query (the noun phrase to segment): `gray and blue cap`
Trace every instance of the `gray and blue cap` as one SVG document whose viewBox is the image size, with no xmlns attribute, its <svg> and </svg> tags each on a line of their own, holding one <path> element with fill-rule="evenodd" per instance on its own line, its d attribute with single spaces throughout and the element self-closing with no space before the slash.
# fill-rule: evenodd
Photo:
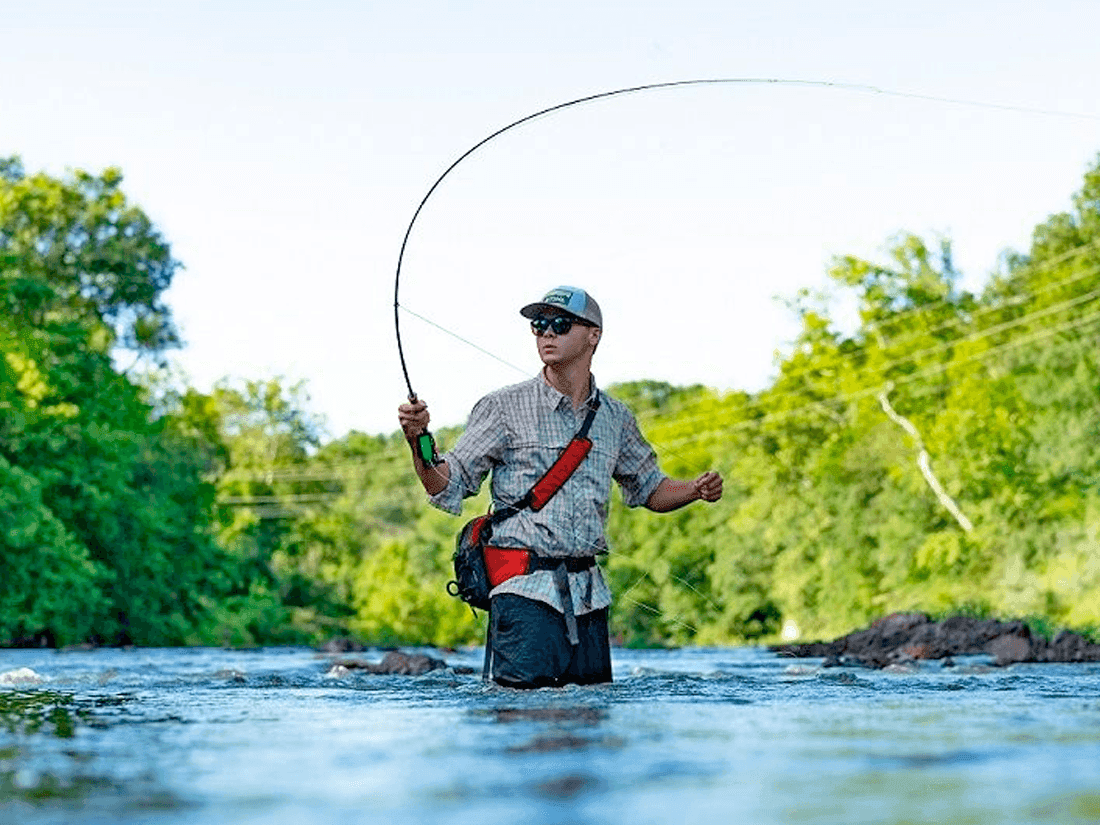
<svg viewBox="0 0 1100 825">
<path fill-rule="evenodd" d="M 585 290 L 570 286 L 559 286 L 546 293 L 541 300 L 524 306 L 519 312 L 526 318 L 533 318 L 547 310 L 557 310 L 568 314 L 602 329 L 602 315 L 599 305 Z"/>
</svg>

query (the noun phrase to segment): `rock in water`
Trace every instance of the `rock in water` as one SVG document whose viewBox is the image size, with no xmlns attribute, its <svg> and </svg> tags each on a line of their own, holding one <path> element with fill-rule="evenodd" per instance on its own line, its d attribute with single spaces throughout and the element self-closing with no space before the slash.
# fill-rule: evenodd
<svg viewBox="0 0 1100 825">
<path fill-rule="evenodd" d="M 356 669 L 375 674 L 394 675 L 421 675 L 431 671 L 448 667 L 444 661 L 421 654 L 408 654 L 395 651 L 391 651 L 386 654 L 380 663 L 372 663 L 355 660 L 341 660 L 334 662 L 334 666 L 341 666 L 350 670 Z"/>
</svg>

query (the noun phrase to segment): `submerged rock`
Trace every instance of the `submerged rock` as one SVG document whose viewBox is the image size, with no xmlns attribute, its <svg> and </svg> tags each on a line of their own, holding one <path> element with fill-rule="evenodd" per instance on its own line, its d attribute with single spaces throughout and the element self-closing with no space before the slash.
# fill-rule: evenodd
<svg viewBox="0 0 1100 825">
<path fill-rule="evenodd" d="M 833 641 L 775 646 L 770 649 L 780 654 L 799 658 L 823 658 L 825 668 L 849 664 L 875 668 L 884 668 L 917 660 L 938 659 L 952 660 L 957 655 L 989 654 L 998 667 L 1020 662 L 1100 662 L 1100 644 L 1093 644 L 1078 634 L 1065 630 L 1052 641 L 1033 636 L 1027 624 L 1021 621 L 1000 622 L 996 620 L 957 616 L 937 622 L 922 613 L 898 613 L 879 619 L 867 628 L 856 631 Z"/>
<path fill-rule="evenodd" d="M 333 662 L 333 669 L 340 668 L 363 671 L 368 673 L 390 675 L 421 675 L 431 671 L 450 667 L 445 661 L 422 654 L 408 654 L 397 651 L 389 651 L 378 664 L 354 659 L 341 659 Z M 474 672 L 471 668 L 456 667 L 452 669 L 457 673 Z"/>
</svg>

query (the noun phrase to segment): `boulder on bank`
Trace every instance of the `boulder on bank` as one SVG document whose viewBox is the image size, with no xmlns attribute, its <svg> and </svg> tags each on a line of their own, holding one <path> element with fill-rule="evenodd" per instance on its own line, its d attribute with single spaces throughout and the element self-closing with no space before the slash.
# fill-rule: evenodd
<svg viewBox="0 0 1100 825">
<path fill-rule="evenodd" d="M 938 622 L 921 613 L 898 613 L 879 619 L 867 628 L 856 631 L 833 641 L 775 646 L 770 649 L 782 655 L 800 658 L 823 658 L 825 666 L 854 665 L 877 668 L 923 659 L 948 659 L 952 656 L 986 654 L 992 656 L 994 665 L 1003 666 L 1019 662 L 1100 662 L 1100 644 L 1093 644 L 1078 633 L 1063 631 L 1051 641 L 1034 635 L 1023 621 L 1002 621 L 956 616 Z"/>
</svg>

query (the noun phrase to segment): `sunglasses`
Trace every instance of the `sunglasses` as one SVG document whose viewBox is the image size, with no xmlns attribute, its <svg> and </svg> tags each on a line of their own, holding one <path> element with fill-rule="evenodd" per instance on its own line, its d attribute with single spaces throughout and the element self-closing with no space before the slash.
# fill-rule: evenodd
<svg viewBox="0 0 1100 825">
<path fill-rule="evenodd" d="M 557 335 L 564 335 L 570 332 L 574 324 L 585 326 L 590 326 L 579 320 L 565 316 L 556 316 L 548 318 L 541 316 L 537 316 L 531 320 L 531 324 L 532 332 L 536 335 L 542 335 L 549 329 Z"/>
</svg>

